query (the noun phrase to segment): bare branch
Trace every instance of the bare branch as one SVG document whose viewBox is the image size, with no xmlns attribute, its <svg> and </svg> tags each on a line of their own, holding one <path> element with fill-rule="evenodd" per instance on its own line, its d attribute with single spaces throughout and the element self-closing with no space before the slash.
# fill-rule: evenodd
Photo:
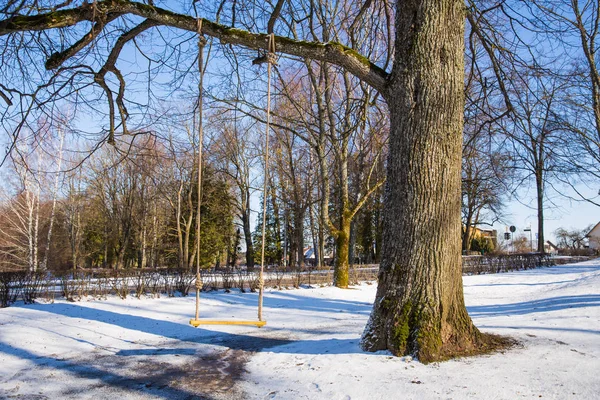
<svg viewBox="0 0 600 400">
<path fill-rule="evenodd" d="M 0 21 L 0 36 L 16 32 L 37 31 L 55 28 L 63 28 L 73 26 L 83 21 L 92 21 L 96 19 L 98 14 L 130 14 L 140 16 L 153 21 L 157 24 L 174 27 L 192 32 L 197 32 L 197 19 L 192 17 L 172 12 L 168 10 L 136 2 L 107 0 L 94 3 L 95 7 L 91 4 L 85 3 L 78 7 L 70 9 L 30 16 L 19 15 Z M 324 43 L 299 41 L 276 35 L 277 50 L 285 54 L 329 62 L 342 67 L 380 92 L 385 94 L 388 75 L 385 71 L 354 50 L 339 43 L 333 42 Z M 202 19 L 202 33 L 218 39 L 223 43 L 235 44 L 254 49 L 260 49 L 269 50 L 269 34 L 258 34 L 239 29 L 228 27 L 206 19 Z"/>
</svg>

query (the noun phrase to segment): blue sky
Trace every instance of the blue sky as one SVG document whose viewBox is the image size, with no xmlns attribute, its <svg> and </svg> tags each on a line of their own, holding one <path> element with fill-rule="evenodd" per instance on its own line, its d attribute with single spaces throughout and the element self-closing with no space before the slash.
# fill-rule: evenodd
<svg viewBox="0 0 600 400">
<path fill-rule="evenodd" d="M 549 203 L 545 209 L 545 226 L 544 231 L 546 240 L 555 240 L 554 233 L 558 228 L 564 228 L 569 230 L 575 229 L 580 230 L 600 222 L 600 207 L 599 207 L 588 202 L 571 200 L 566 197 L 560 197 L 557 195 L 551 199 L 554 205 Z M 505 231 L 505 227 L 513 225 L 517 228 L 516 234 L 529 234 L 522 231 L 525 228 L 531 226 L 534 238 L 537 231 L 537 210 L 528 206 L 533 204 L 535 200 L 531 197 L 526 197 L 519 201 L 513 200 L 507 203 L 504 221 L 494 224 L 494 228 L 500 233 Z M 599 187 L 597 188 L 578 188 L 591 197 L 595 196 L 597 201 Z"/>
</svg>

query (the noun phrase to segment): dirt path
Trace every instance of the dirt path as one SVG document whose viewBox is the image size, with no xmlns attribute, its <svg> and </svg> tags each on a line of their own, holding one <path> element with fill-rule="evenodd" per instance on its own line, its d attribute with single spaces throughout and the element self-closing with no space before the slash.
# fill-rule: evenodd
<svg viewBox="0 0 600 400">
<path fill-rule="evenodd" d="M 194 343 L 192 337 L 185 340 L 171 340 L 160 343 L 146 343 L 136 348 L 115 351 L 107 348 L 97 348 L 85 354 L 77 353 L 54 354 L 32 357 L 20 350 L 3 345 L 0 350 L 29 360 L 22 368 L 0 378 L 0 398 L 15 399 L 144 399 L 209 399 L 214 400 L 245 399 L 237 384 L 244 377 L 246 363 L 255 352 L 288 343 L 287 339 L 279 337 L 267 337 L 274 334 L 266 331 L 249 335 L 230 336 L 216 334 L 208 344 L 205 337 L 201 343 Z"/>
</svg>

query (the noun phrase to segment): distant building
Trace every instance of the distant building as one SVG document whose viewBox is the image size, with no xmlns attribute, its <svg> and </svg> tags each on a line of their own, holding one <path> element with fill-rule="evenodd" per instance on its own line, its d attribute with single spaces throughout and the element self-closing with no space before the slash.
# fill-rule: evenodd
<svg viewBox="0 0 600 400">
<path fill-rule="evenodd" d="M 596 250 L 600 250 L 600 222 L 594 226 L 586 236 L 587 239 L 588 237 L 589 243 L 589 248 L 592 249 Z"/>
<path fill-rule="evenodd" d="M 490 241 L 492 245 L 493 249 L 495 249 L 498 247 L 497 238 L 497 231 L 492 229 L 481 229 L 477 227 L 473 227 L 472 226 L 471 231 L 472 238 L 484 238 Z"/>
<path fill-rule="evenodd" d="M 544 245 L 545 251 L 548 254 L 559 254 L 560 249 L 555 244 L 548 240 Z"/>
<path fill-rule="evenodd" d="M 316 256 L 314 249 L 311 247 L 307 247 L 303 249 L 305 263 L 312 266 L 316 266 L 317 263 Z M 325 255 L 324 260 L 325 264 L 330 264 L 333 260 L 333 256 L 332 252 L 326 252 Z"/>
</svg>

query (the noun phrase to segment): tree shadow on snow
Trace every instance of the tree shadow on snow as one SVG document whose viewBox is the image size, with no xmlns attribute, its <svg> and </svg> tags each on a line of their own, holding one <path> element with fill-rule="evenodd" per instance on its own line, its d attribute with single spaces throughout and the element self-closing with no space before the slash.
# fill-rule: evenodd
<svg viewBox="0 0 600 400">
<path fill-rule="evenodd" d="M 534 313 L 539 313 L 569 309 L 589 307 L 600 307 L 600 295 L 590 294 L 592 295 L 584 295 L 562 296 L 516 303 L 487 305 L 483 306 L 468 306 L 467 309 L 471 317 L 484 317 L 510 315 L 522 315 Z"/>
<path fill-rule="evenodd" d="M 126 329 L 169 338 L 175 341 L 226 347 L 233 350 L 241 350 L 251 352 L 265 351 L 313 354 L 337 354 L 362 352 L 358 345 L 359 337 L 351 339 L 296 340 L 278 337 L 263 337 L 263 333 L 279 330 L 271 327 L 262 328 L 260 332 L 256 331 L 256 335 L 247 332 L 241 333 L 221 332 L 202 327 L 194 328 L 189 325 L 166 320 L 160 320 L 134 315 L 124 314 L 67 303 L 56 303 L 48 306 L 35 306 L 41 313 L 52 313 L 75 319 L 94 321 Z M 120 355 L 142 355 L 146 352 L 154 354 L 152 350 L 142 350 L 122 351 Z M 306 331 L 314 334 L 325 333 L 336 333 L 326 328 L 318 328 Z M 87 325 L 75 320 L 73 325 L 80 329 L 88 329 Z M 96 330 L 98 335 L 104 336 L 104 332 L 113 331 L 109 328 L 105 330 L 98 326 Z M 182 355 L 190 353 L 190 349 L 180 349 Z M 169 349 L 173 354 L 177 353 L 177 349 Z M 73 340 L 81 341 L 81 339 L 72 336 Z M 39 316 L 47 322 L 47 316 Z M 114 340 L 125 341 L 121 337 Z M 283 349 L 275 349 L 283 345 Z M 170 342 L 169 346 L 177 345 Z"/>
<path fill-rule="evenodd" d="M 41 356 L 24 349 L 5 344 L 0 342 L 0 355 L 2 353 L 30 361 L 39 367 L 51 368 L 64 371 L 71 375 L 72 379 L 97 380 L 103 383 L 94 387 L 106 386 L 120 389 L 126 392 L 149 396 L 154 398 L 175 399 L 204 399 L 209 400 L 213 398 L 210 394 L 200 394 L 172 386 L 174 371 L 168 368 L 155 368 L 151 374 L 134 377 L 123 375 L 113 371 L 116 370 L 125 370 L 129 366 L 125 363 L 111 363 L 109 367 L 118 367 L 110 371 L 98 364 L 97 359 L 86 361 L 80 361 L 66 360 L 57 355 Z M 89 395 L 90 385 L 89 380 L 79 385 L 73 380 L 72 384 L 67 384 L 66 389 L 60 392 L 61 397 L 75 398 Z M 44 387 L 40 386 L 40 394 L 44 394 Z M 29 394 L 23 394 L 18 397 L 28 398 Z"/>
<path fill-rule="evenodd" d="M 571 265 L 569 264 L 551 267 L 544 267 L 527 270 L 515 271 L 503 273 L 497 275 L 499 282 L 483 283 L 476 284 L 466 283 L 464 288 L 471 287 L 483 287 L 506 286 L 543 286 L 567 284 L 574 284 L 577 282 L 584 282 L 589 279 L 593 279 L 595 275 L 594 272 L 600 272 L 600 264 L 596 260 L 597 264 L 589 265 L 575 264 Z M 511 276 L 512 275 L 518 275 L 520 279 L 516 282 L 502 282 L 503 278 Z M 576 274 L 580 275 L 570 279 L 564 279 L 563 275 Z M 539 282 L 535 281 L 537 276 L 544 276 L 543 281 Z M 552 281 L 553 277 L 557 280 Z M 529 280 L 534 280 L 533 282 L 529 282 Z"/>
<path fill-rule="evenodd" d="M 28 350 L 4 343 L 0 337 L 0 355 L 4 353 L 26 360 L 39 366 L 64 371 L 72 375 L 74 379 L 93 379 L 101 381 L 103 385 L 141 394 L 167 399 L 213 398 L 211 396 L 170 385 L 175 377 L 187 373 L 160 356 L 191 356 L 194 364 L 218 363 L 225 353 L 219 347 L 247 352 L 270 351 L 274 353 L 301 354 L 345 354 L 362 352 L 358 345 L 359 339 L 290 340 L 285 338 L 273 338 L 244 333 L 220 332 L 202 328 L 193 328 L 186 324 L 119 313 L 68 303 L 56 303 L 51 305 L 38 305 L 32 306 L 40 313 L 30 313 L 27 318 L 29 325 L 36 325 L 36 315 L 39 319 L 38 329 L 47 332 L 50 337 L 55 334 L 105 351 L 97 354 L 92 350 L 82 353 L 75 359 L 66 359 L 57 354 L 39 355 Z M 138 334 L 135 343 L 125 337 L 136 337 L 135 333 L 121 337 L 109 336 L 115 327 L 172 339 L 172 341 L 148 340 Z M 47 313 L 60 315 L 69 319 L 61 321 L 61 325 L 72 326 L 74 330 L 58 331 L 50 327 Z M 75 383 L 59 394 L 77 397 L 79 392 L 87 390 L 89 383 Z M 145 362 L 147 373 L 140 376 L 119 373 L 134 367 L 139 369 L 139 362 Z M 90 330 L 102 341 L 78 337 L 77 331 Z M 196 345 L 219 346 L 215 348 L 204 349 Z M 138 348 L 124 348 L 116 341 L 127 342 L 125 346 Z M 109 342 L 110 347 L 100 344 Z M 262 333 L 270 329 L 263 328 Z M 66 348 L 70 347 L 67 341 Z"/>
<path fill-rule="evenodd" d="M 549 282 L 531 282 L 533 283 L 526 282 L 510 283 L 506 282 L 498 283 L 476 284 L 464 284 L 465 288 L 474 287 L 486 287 L 509 286 L 545 286 L 563 284 L 571 283 L 580 281 L 582 279 L 573 279 L 569 280 L 565 280 Z"/>
<path fill-rule="evenodd" d="M 265 291 L 264 301 L 266 306 L 273 308 L 295 309 L 305 311 L 328 312 L 350 312 L 358 314 L 369 314 L 372 307 L 372 303 L 353 300 L 349 300 L 325 298 L 317 298 L 298 294 L 312 289 L 300 288 L 302 289 L 280 290 L 273 289 Z M 257 293 L 240 293 L 235 290 L 230 293 L 225 293 L 221 292 L 215 293 L 201 293 L 206 299 L 224 302 L 230 301 L 232 305 L 241 305 L 251 307 L 256 307 L 257 303 Z M 333 290 L 345 290 L 347 289 L 335 289 Z"/>
<path fill-rule="evenodd" d="M 572 332 L 588 334 L 600 335 L 600 331 L 598 330 L 585 329 L 573 328 L 553 327 L 541 326 L 519 326 L 509 325 L 505 326 L 495 325 L 478 325 L 478 328 L 487 329 L 504 329 L 527 330 L 542 330 L 564 332 Z"/>
</svg>

